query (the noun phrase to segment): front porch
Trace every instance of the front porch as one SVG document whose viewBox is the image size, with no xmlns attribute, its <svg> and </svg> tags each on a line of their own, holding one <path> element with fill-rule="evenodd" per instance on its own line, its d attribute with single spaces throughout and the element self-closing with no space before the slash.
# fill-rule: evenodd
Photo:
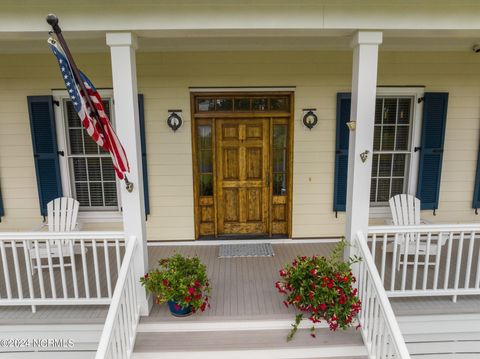
<svg viewBox="0 0 480 359">
<path fill-rule="evenodd" d="M 335 246 L 336 240 L 269 240 L 272 244 L 275 253 L 275 257 L 229 258 L 218 258 L 220 243 L 208 241 L 173 243 L 151 243 L 148 247 L 148 257 L 150 268 L 154 268 L 159 259 L 175 253 L 199 257 L 206 265 L 212 285 L 211 308 L 189 317 L 179 319 L 171 316 L 166 307 L 154 304 L 148 316 L 139 317 L 133 357 L 144 358 L 157 355 L 160 351 L 166 358 L 179 354 L 176 346 L 188 337 L 192 345 L 184 350 L 189 355 L 194 355 L 193 351 L 221 355 L 250 352 L 264 355 L 275 348 L 281 348 L 294 355 L 307 351 L 319 356 L 340 356 L 346 358 L 365 358 L 361 331 L 331 332 L 321 324 L 316 339 L 310 338 L 308 330 L 300 330 L 294 342 L 286 343 L 285 337 L 294 318 L 295 311 L 285 308 L 274 284 L 279 278 L 278 270 L 298 255 L 328 255 Z M 38 305 L 36 313 L 32 313 L 31 306 L 5 306 L 0 311 L 0 324 L 5 335 L 30 335 L 35 332 L 35 328 L 41 328 L 45 335 L 61 331 L 77 336 L 78 343 L 73 350 L 85 350 L 92 358 L 98 345 L 99 335 L 107 318 L 109 306 L 105 305 Z M 401 328 L 405 327 L 413 346 L 417 345 L 417 334 L 412 334 L 412 317 L 420 321 L 438 320 L 444 315 L 459 315 L 476 316 L 480 310 L 480 295 L 459 296 L 457 303 L 452 302 L 452 296 L 408 297 L 390 298 L 391 304 Z M 112 286 L 116 285 L 118 275 L 115 246 L 110 246 L 108 258 L 112 268 L 110 275 Z M 6 254 L 11 288 L 16 288 L 15 275 L 15 265 L 7 245 Z M 63 294 L 61 270 L 55 268 L 53 275 L 56 290 L 61 302 Z M 104 243 L 98 239 L 97 268 L 105 268 Z M 64 269 L 67 292 L 73 293 L 74 276 L 69 266 Z M 52 292 L 48 268 L 43 270 L 45 279 L 45 298 L 52 298 Z M 0 295 L 4 300 L 8 297 L 3 269 L 0 273 Z M 75 257 L 77 278 L 82 278 L 83 272 L 81 255 Z M 101 291 L 106 300 L 110 301 L 106 280 L 102 270 Z M 90 271 L 91 275 L 87 275 L 89 288 L 97 288 L 95 271 Z M 87 268 L 95 268 L 93 249 L 87 258 Z M 24 272 L 22 279 L 24 296 L 28 297 L 27 276 Z M 381 256 L 377 245 L 376 263 L 380 273 L 382 267 Z M 386 290 L 390 288 L 391 271 L 385 270 Z M 391 255 L 386 255 L 385 268 L 391 268 L 393 264 Z M 33 276 L 33 288 L 39 288 L 39 273 Z M 22 267 L 26 263 L 19 250 L 18 264 Z M 406 270 L 407 277 L 413 275 L 414 267 L 409 265 Z M 467 258 L 470 245 L 465 245 L 462 256 Z M 125 252 L 123 244 L 119 242 L 119 251 L 122 258 Z M 85 290 L 79 290 L 79 297 L 85 297 Z M 90 335 L 84 335 L 86 328 L 90 328 Z M 310 324 L 306 322 L 301 328 L 309 328 Z M 462 262 L 461 269 L 465 270 L 467 264 Z M 18 295 L 18 291 L 12 290 L 12 296 Z M 80 280 L 80 288 L 86 288 Z M 265 354 L 254 350 L 266 350 Z M 96 292 L 92 290 L 91 295 L 96 297 Z M 468 324 L 463 329 L 470 331 Z"/>
</svg>

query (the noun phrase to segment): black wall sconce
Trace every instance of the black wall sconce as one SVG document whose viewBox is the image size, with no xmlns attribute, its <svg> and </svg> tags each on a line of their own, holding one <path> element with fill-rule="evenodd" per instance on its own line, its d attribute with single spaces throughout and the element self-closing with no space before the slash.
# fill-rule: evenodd
<svg viewBox="0 0 480 359">
<path fill-rule="evenodd" d="M 303 119 L 303 124 L 310 130 L 316 126 L 318 122 L 318 118 L 316 114 L 316 109 L 303 109 L 303 114 L 304 112 Z"/>
<path fill-rule="evenodd" d="M 182 110 L 168 110 L 169 115 L 168 116 L 167 121 L 167 125 L 175 132 L 182 126 L 183 122 L 182 118 L 181 117 Z"/>
</svg>

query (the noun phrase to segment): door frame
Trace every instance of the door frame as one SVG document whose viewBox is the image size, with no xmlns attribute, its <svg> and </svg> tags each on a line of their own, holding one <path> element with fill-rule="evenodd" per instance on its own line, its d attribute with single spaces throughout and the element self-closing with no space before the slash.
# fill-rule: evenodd
<svg viewBox="0 0 480 359">
<path fill-rule="evenodd" d="M 191 121 L 192 155 L 194 207 L 195 240 L 200 237 L 201 214 L 199 207 L 211 202 L 209 198 L 200 198 L 199 191 L 199 180 L 197 132 L 197 124 L 210 123 L 212 129 L 213 193 L 213 212 L 213 233 L 205 236 L 217 238 L 218 234 L 217 227 L 217 197 L 215 191 L 217 185 L 216 172 L 216 124 L 216 119 L 240 118 L 265 118 L 269 120 L 269 147 L 270 151 L 269 170 L 270 181 L 269 188 L 268 221 L 269 235 L 271 235 L 273 226 L 272 213 L 273 200 L 272 149 L 272 139 L 273 125 L 276 119 L 282 119 L 288 125 L 287 144 L 287 183 L 286 208 L 287 236 L 291 239 L 292 231 L 293 188 L 294 124 L 294 91 L 250 91 L 242 90 L 234 91 L 230 89 L 226 91 L 191 91 Z M 244 111 L 240 112 L 228 111 L 197 111 L 197 100 L 199 98 L 226 98 L 239 97 L 250 98 L 273 97 L 288 97 L 288 111 Z"/>
</svg>

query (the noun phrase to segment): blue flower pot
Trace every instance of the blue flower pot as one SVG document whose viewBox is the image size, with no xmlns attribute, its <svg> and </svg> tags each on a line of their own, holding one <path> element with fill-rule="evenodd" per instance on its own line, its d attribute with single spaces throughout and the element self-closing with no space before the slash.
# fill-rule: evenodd
<svg viewBox="0 0 480 359">
<path fill-rule="evenodd" d="M 192 314 L 192 308 L 191 306 L 185 307 L 175 308 L 175 304 L 177 304 L 173 301 L 168 301 L 167 304 L 168 302 L 169 309 L 172 315 L 178 317 L 183 317 L 188 316 Z"/>
</svg>

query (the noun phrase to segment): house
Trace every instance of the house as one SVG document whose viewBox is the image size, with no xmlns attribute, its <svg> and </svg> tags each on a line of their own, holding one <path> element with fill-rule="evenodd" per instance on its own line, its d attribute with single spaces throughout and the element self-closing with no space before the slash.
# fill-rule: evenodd
<svg viewBox="0 0 480 359">
<path fill-rule="evenodd" d="M 73 339 L 76 344 L 17 349 L 10 357 L 58 356 L 87 357 L 106 357 L 105 352 L 137 358 L 180 355 L 245 357 L 410 357 L 435 358 L 472 358 L 480 356 L 480 224 L 477 209 L 480 205 L 480 65 L 479 2 L 470 0 L 381 1 L 281 0 L 235 1 L 231 0 L 87 1 L 80 3 L 1 0 L 0 7 L 0 241 L 2 272 L 0 276 L 0 337 Z M 356 272 L 363 286 L 364 310 L 359 319 L 362 330 L 335 335 L 322 331 L 321 342 L 300 340 L 289 347 L 277 338 L 290 326 L 271 291 L 278 267 L 298 254 L 327 253 L 343 235 L 354 245 L 351 250 L 365 259 Z M 55 12 L 78 65 L 96 85 L 129 158 L 134 189 L 131 193 L 115 177 L 109 158 L 83 132 L 46 41 L 50 28 L 44 16 Z M 217 306 L 209 314 L 174 323 L 145 294 L 137 280 L 157 259 L 175 251 L 197 254 L 209 261 L 217 279 Z M 12 252 L 51 238 L 51 234 L 31 231 L 46 217 L 46 203 L 62 195 L 78 199 L 83 230 L 54 238 L 87 245 L 87 258 L 75 268 L 61 269 L 33 276 Z M 219 244 L 246 239 L 273 244 L 276 258 L 220 262 L 216 254 Z M 422 202 L 421 216 L 429 225 L 406 227 L 391 226 L 388 199 L 401 192 L 416 195 Z M 403 254 L 388 250 L 413 233 L 425 239 L 427 258 L 406 259 L 411 246 L 403 244 Z M 183 124 L 174 131 L 167 123 L 168 118 Z"/>
</svg>

